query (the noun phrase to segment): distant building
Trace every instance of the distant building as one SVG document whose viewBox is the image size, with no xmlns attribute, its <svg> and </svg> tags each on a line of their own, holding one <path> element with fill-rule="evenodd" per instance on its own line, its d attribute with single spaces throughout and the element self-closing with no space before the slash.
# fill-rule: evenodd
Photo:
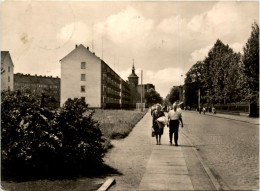
<svg viewBox="0 0 260 191">
<path fill-rule="evenodd" d="M 11 56 L 9 52 L 10 51 L 1 51 L 1 90 L 8 90 L 12 91 L 14 87 L 14 80 L 13 76 L 14 70 L 14 65 L 12 61 Z"/>
<path fill-rule="evenodd" d="M 125 81 L 105 63 L 105 62 L 95 55 L 95 53 L 90 52 L 88 47 L 86 48 L 82 44 L 74 48 L 70 53 L 60 60 L 61 66 L 61 106 L 69 98 L 81 98 L 86 101 L 90 108 L 120 108 L 127 107 L 130 102 L 130 91 L 129 87 Z"/>
<path fill-rule="evenodd" d="M 139 98 L 140 100 L 140 95 L 137 90 L 139 77 L 135 74 L 135 69 L 134 64 L 133 62 L 132 72 L 128 77 L 128 82 L 130 89 L 131 95 L 130 104 L 132 108 L 135 108 L 136 107 L 136 103 L 138 103 Z"/>
<path fill-rule="evenodd" d="M 143 95 L 142 98 L 143 103 L 145 100 L 145 94 L 149 89 L 153 88 L 155 91 L 155 86 L 152 84 L 149 83 L 147 84 L 140 85 L 140 83 L 137 87 L 137 90 L 140 95 Z M 139 102 L 141 101 L 140 99 Z M 143 88 L 143 92 L 142 90 Z"/>
<path fill-rule="evenodd" d="M 28 88 L 29 89 L 34 93 L 41 95 L 43 92 L 46 96 L 50 96 L 54 98 L 58 103 L 60 99 L 60 78 L 56 77 L 57 78 L 46 76 L 41 76 L 25 74 L 17 73 L 18 74 L 14 74 L 14 90 L 23 90 Z"/>
</svg>

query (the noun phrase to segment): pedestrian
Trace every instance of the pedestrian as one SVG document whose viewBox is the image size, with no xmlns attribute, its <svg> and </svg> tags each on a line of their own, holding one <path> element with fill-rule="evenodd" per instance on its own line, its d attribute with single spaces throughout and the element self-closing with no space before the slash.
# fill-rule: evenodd
<svg viewBox="0 0 260 191">
<path fill-rule="evenodd" d="M 156 109 L 156 106 L 154 104 L 151 108 L 151 117 L 153 113 Z"/>
<path fill-rule="evenodd" d="M 203 107 L 203 113 L 205 116 L 206 109 L 207 108 Z"/>
<path fill-rule="evenodd" d="M 182 128 L 183 128 L 183 122 L 181 113 L 177 111 L 177 106 L 175 103 L 173 106 L 173 110 L 170 110 L 168 114 L 169 126 L 169 131 L 170 145 L 172 145 L 172 140 L 173 134 L 174 132 L 174 138 L 175 146 L 178 146 L 178 137 L 179 123 L 180 120 Z"/>
<path fill-rule="evenodd" d="M 152 128 L 153 128 L 156 139 L 157 146 L 158 145 L 162 144 L 161 143 L 161 136 L 163 133 L 163 128 L 160 128 L 158 123 L 157 120 L 159 118 L 163 116 L 165 116 L 164 112 L 163 112 L 160 104 L 157 104 L 156 106 L 156 110 L 154 110 L 154 112 L 152 114 L 153 120 L 153 124 Z"/>
<path fill-rule="evenodd" d="M 179 104 L 177 105 L 176 103 L 177 107 L 177 111 L 180 113 L 182 113 L 182 110 Z"/>
<path fill-rule="evenodd" d="M 212 113 L 215 114 L 216 114 L 216 110 L 213 106 L 212 108 Z"/>
</svg>

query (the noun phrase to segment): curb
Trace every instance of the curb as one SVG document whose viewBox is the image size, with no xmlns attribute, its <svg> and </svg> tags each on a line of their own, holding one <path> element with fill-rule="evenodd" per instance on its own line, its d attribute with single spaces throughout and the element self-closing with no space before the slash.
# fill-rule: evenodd
<svg viewBox="0 0 260 191">
<path fill-rule="evenodd" d="M 221 182 L 223 186 L 221 186 L 221 185 L 212 173 L 210 169 L 206 163 L 205 163 L 200 155 L 197 150 L 195 146 L 189 139 L 187 135 L 182 132 L 182 134 L 185 138 L 187 142 L 191 145 L 193 150 L 203 167 L 210 180 L 214 186 L 217 191 L 224 190 L 230 190 L 230 189 L 225 183 Z"/>
<path fill-rule="evenodd" d="M 114 178 L 110 178 L 106 180 L 106 182 L 96 191 L 107 191 L 112 185 L 116 183 L 115 179 Z"/>
<path fill-rule="evenodd" d="M 247 121 L 238 119 L 228 118 L 230 117 L 218 116 L 217 114 L 215 115 L 211 115 L 206 113 L 205 115 L 208 116 L 222 118 L 232 120 L 243 122 L 248 123 L 255 125 L 259 125 L 259 120 L 257 124 L 255 123 L 254 123 Z M 194 111 L 192 112 L 196 112 L 196 113 L 198 112 Z M 202 113 L 201 115 L 203 115 Z"/>
</svg>

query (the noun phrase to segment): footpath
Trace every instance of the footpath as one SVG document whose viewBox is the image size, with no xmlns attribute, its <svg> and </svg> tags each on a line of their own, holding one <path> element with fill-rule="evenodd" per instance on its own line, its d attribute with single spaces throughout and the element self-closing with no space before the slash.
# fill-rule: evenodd
<svg viewBox="0 0 260 191">
<path fill-rule="evenodd" d="M 207 112 L 204 114 L 207 115 L 215 117 L 223 118 L 233 120 L 244 122 L 250 123 L 255 125 L 259 125 L 259 118 L 251 118 L 247 116 L 238 115 L 224 114 L 219 113 L 215 114 L 214 114 Z M 186 111 L 189 112 L 198 112 L 196 111 Z M 201 114 L 202 115 L 204 115 L 202 111 Z"/>
<path fill-rule="evenodd" d="M 161 145 L 156 145 L 155 137 L 151 137 L 151 130 L 152 118 L 149 111 L 144 117 L 135 127 L 128 137 L 122 140 L 116 140 L 112 142 L 114 148 L 106 155 L 105 160 L 106 164 L 116 169 L 120 172 L 120 175 L 112 176 L 111 177 L 115 178 L 116 182 L 109 190 L 110 191 L 143 190 L 141 191 L 156 190 L 216 190 L 205 170 L 201 165 L 199 160 L 194 153 L 194 148 L 187 140 L 184 136 L 181 128 L 179 135 L 179 146 L 171 145 L 169 143 L 169 130 L 166 126 L 164 129 L 164 133 L 161 140 Z"/>
<path fill-rule="evenodd" d="M 139 186 L 138 190 L 194 190 L 189 174 L 183 153 L 181 147 L 182 144 L 179 142 L 180 146 L 169 145 L 168 134 L 168 130 L 169 129 L 165 128 L 165 133 L 162 137 L 162 145 L 157 145 L 154 147 L 146 168 L 146 172 L 144 174 Z"/>
</svg>

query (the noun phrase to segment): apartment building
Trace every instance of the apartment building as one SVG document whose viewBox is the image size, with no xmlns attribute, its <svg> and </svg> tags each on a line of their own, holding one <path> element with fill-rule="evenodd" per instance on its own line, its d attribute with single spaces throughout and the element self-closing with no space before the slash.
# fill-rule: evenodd
<svg viewBox="0 0 260 191">
<path fill-rule="evenodd" d="M 41 95 L 43 92 L 46 96 L 50 96 L 54 98 L 58 103 L 60 100 L 60 78 L 56 77 L 57 78 L 50 76 L 46 76 L 25 74 L 17 73 L 18 74 L 14 74 L 14 90 L 22 90 L 29 89 L 34 93 Z"/>
<path fill-rule="evenodd" d="M 129 99 L 129 94 L 127 86 L 123 79 L 114 71 L 105 62 L 95 55 L 95 53 L 90 51 L 89 48 L 84 46 L 81 43 L 78 47 L 76 44 L 75 48 L 70 53 L 60 60 L 61 68 L 61 95 L 60 102 L 62 106 L 68 98 L 80 98 L 86 101 L 90 108 L 122 108 L 126 106 Z"/>
</svg>

